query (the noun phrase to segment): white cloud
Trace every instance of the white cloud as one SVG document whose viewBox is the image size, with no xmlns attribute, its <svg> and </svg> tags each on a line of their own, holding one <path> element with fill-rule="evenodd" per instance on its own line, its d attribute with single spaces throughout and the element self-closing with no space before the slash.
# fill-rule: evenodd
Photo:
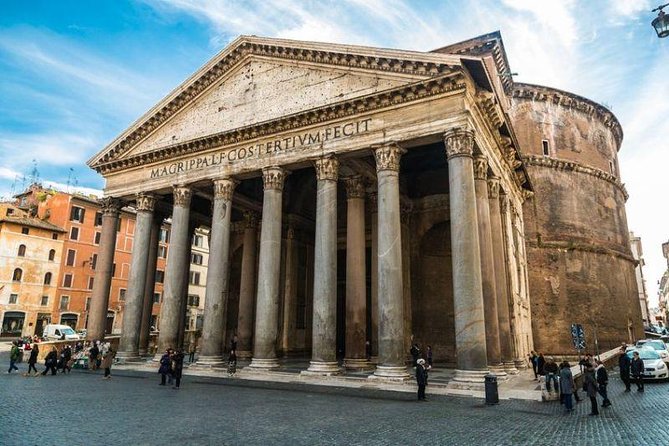
<svg viewBox="0 0 669 446">
<path fill-rule="evenodd" d="M 100 142 L 96 140 L 89 134 L 58 133 L 46 134 L 30 134 L 26 135 L 16 134 L 0 134 L 0 153 L 3 153 L 2 162 L 7 165 L 16 167 L 27 166 L 34 158 L 45 165 L 68 166 L 81 164 L 91 152 L 100 147 Z"/>
<path fill-rule="evenodd" d="M 614 15 L 628 17 L 635 17 L 644 12 L 649 12 L 653 7 L 651 0 L 612 0 L 610 5 L 611 7 L 611 11 Z"/>
</svg>

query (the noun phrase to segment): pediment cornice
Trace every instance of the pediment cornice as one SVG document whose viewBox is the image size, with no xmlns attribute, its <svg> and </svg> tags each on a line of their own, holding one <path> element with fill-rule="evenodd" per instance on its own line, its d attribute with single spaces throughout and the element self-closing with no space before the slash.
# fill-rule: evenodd
<svg viewBox="0 0 669 446">
<path fill-rule="evenodd" d="M 324 44 L 277 39 L 259 38 L 252 36 L 241 36 L 137 121 L 128 129 L 86 164 L 100 172 L 105 170 L 101 167 L 117 160 L 182 109 L 226 74 L 250 57 L 255 56 L 280 60 L 300 61 L 349 69 L 368 70 L 404 76 L 409 75 L 425 78 L 437 78 L 461 69 L 458 59 L 445 55 L 407 51 L 397 51 L 355 46 Z"/>
</svg>

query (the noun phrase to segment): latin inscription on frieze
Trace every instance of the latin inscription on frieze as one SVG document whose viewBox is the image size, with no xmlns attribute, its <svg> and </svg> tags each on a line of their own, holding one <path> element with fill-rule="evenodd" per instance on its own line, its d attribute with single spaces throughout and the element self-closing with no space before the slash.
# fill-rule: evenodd
<svg viewBox="0 0 669 446">
<path fill-rule="evenodd" d="M 250 145 L 222 150 L 218 152 L 175 162 L 151 169 L 150 178 L 154 179 L 195 170 L 203 169 L 222 164 L 230 164 L 241 160 L 260 159 L 264 157 L 288 152 L 331 141 L 345 138 L 368 132 L 370 127 L 371 118 L 330 126 L 316 130 L 282 138 L 273 138 Z"/>
</svg>

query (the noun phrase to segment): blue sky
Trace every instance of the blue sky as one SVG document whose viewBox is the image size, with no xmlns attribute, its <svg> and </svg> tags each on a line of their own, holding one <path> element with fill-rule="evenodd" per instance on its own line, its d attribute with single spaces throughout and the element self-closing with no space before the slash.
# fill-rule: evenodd
<svg viewBox="0 0 669 446">
<path fill-rule="evenodd" d="M 649 24 L 655 15 L 649 11 L 657 4 L 648 0 L 486 0 L 472 1 L 353 0 L 321 1 L 277 0 L 250 1 L 204 0 L 100 0 L 96 1 L 6 0 L 0 18 L 0 198 L 21 190 L 36 161 L 41 181 L 64 189 L 69 179 L 80 191 L 101 190 L 104 181 L 86 166 L 84 162 L 239 34 L 248 34 L 420 50 L 424 51 L 500 29 L 516 81 L 548 85 L 580 94 L 610 107 L 624 126 L 625 138 L 619 155 L 622 176 L 630 195 L 627 208 L 629 227 L 642 237 L 647 264 L 645 272 L 651 296 L 656 295 L 656 283 L 666 266 L 659 244 L 669 239 L 669 207 L 662 201 L 669 185 L 669 39 L 658 40 Z"/>
</svg>

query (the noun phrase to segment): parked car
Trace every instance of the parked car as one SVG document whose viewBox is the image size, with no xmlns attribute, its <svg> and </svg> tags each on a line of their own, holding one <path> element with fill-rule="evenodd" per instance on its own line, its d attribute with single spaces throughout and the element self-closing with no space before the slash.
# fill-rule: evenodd
<svg viewBox="0 0 669 446">
<path fill-rule="evenodd" d="M 631 360 L 633 357 L 633 352 L 638 350 L 640 358 L 644 361 L 644 379 L 657 380 L 663 380 L 668 378 L 668 370 L 667 366 L 657 351 L 649 347 L 640 347 L 636 348 L 628 349 L 627 355 Z"/>
<path fill-rule="evenodd" d="M 43 338 L 50 340 L 81 340 L 80 335 L 75 332 L 70 326 L 64 325 L 52 324 L 48 324 L 44 329 Z"/>
<path fill-rule="evenodd" d="M 643 339 L 645 340 L 640 340 L 636 342 L 636 347 L 642 347 L 651 348 L 655 350 L 665 362 L 669 362 L 669 349 L 665 342 L 661 340 L 655 339 Z"/>
</svg>

